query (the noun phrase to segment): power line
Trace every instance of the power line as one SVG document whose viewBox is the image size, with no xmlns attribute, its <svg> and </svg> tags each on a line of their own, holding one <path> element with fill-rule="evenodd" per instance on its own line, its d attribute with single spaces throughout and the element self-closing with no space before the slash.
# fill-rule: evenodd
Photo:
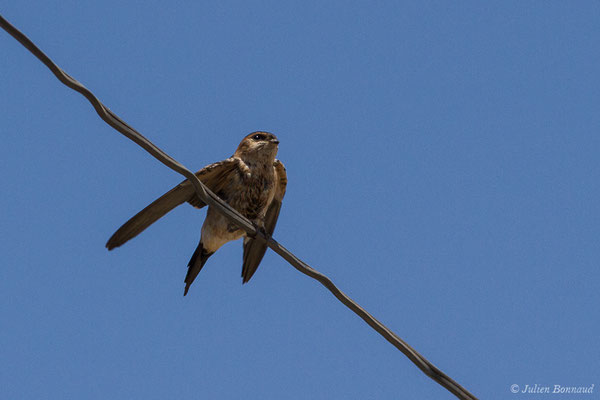
<svg viewBox="0 0 600 400">
<path fill-rule="evenodd" d="M 334 285 L 328 277 L 312 268 L 302 261 L 271 237 L 267 237 L 247 219 L 213 193 L 188 169 L 163 151 L 121 119 L 96 98 L 94 94 L 60 68 L 28 38 L 0 15 L 0 26 L 12 36 L 50 69 L 55 76 L 64 84 L 70 88 L 82 94 L 92 105 L 99 116 L 109 125 L 140 146 L 163 164 L 187 178 L 192 184 L 199 198 L 207 204 L 215 208 L 225 215 L 228 219 L 246 231 L 247 234 L 267 242 L 267 245 L 300 272 L 318 281 L 330 291 L 338 300 L 355 313 L 389 342 L 404 354 L 420 369 L 428 376 L 452 393 L 459 399 L 476 400 L 477 398 L 440 370 L 389 329 L 370 314 Z"/>
</svg>

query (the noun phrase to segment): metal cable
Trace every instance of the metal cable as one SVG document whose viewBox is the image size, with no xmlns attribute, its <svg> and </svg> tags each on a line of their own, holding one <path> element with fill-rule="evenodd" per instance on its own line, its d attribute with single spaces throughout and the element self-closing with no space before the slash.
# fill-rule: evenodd
<svg viewBox="0 0 600 400">
<path fill-rule="evenodd" d="M 167 154 L 122 120 L 96 98 L 94 94 L 60 68 L 29 39 L 0 15 L 0 26 L 12 36 L 50 69 L 61 82 L 70 88 L 82 94 L 92 105 L 98 114 L 105 122 L 144 149 L 163 164 L 182 175 L 191 181 L 199 198 L 209 205 L 217 209 L 233 222 L 249 234 L 266 241 L 269 247 L 299 271 L 308 276 L 318 281 L 330 291 L 336 298 L 360 317 L 369 325 L 405 355 L 420 369 L 428 376 L 452 393 L 459 399 L 476 400 L 477 398 L 440 370 L 335 286 L 329 278 L 312 268 L 302 261 L 271 237 L 268 238 L 247 219 L 209 190 L 193 173 Z"/>
</svg>

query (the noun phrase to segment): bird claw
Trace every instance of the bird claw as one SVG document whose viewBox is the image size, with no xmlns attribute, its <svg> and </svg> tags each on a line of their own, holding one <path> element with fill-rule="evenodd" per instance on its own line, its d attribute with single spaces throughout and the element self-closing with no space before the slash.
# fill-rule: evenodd
<svg viewBox="0 0 600 400">
<path fill-rule="evenodd" d="M 256 233 L 251 236 L 255 239 L 259 238 L 260 235 L 259 234 L 260 232 L 263 236 L 264 234 L 265 241 L 269 241 L 271 238 L 271 236 L 266 230 L 263 226 L 259 226 L 258 224 L 254 223 L 253 224 L 256 231 Z"/>
</svg>

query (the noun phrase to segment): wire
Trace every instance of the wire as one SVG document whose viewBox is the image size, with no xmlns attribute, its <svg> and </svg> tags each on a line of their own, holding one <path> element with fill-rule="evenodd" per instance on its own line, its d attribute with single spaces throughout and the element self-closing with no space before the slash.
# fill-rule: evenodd
<svg viewBox="0 0 600 400">
<path fill-rule="evenodd" d="M 199 198 L 207 204 L 217 209 L 238 226 L 245 230 L 247 234 L 266 241 L 269 247 L 299 271 L 308 276 L 318 281 L 324 286 L 339 300 L 405 355 L 420 369 L 428 376 L 459 398 L 468 400 L 477 398 L 440 370 L 385 326 L 334 285 L 328 277 L 317 271 L 302 261 L 271 237 L 267 237 L 248 220 L 207 188 L 192 172 L 163 151 L 121 119 L 96 98 L 94 94 L 60 68 L 28 38 L 0 15 L 0 26 L 12 36 L 50 69 L 55 76 L 64 84 L 70 88 L 82 94 L 92 105 L 99 116 L 109 125 L 140 146 L 163 164 L 190 180 Z"/>
</svg>

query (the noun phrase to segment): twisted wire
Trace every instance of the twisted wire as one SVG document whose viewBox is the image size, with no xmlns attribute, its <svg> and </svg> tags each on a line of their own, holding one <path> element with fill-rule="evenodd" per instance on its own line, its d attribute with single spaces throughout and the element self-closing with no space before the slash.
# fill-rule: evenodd
<svg viewBox="0 0 600 400">
<path fill-rule="evenodd" d="M 477 398 L 439 369 L 334 285 L 328 277 L 314 269 L 302 261 L 271 237 L 267 237 L 248 220 L 207 188 L 190 170 L 174 159 L 129 125 L 98 100 L 94 94 L 60 68 L 28 38 L 0 15 L 0 26 L 12 36 L 52 71 L 58 80 L 67 86 L 83 95 L 91 104 L 102 120 L 119 132 L 140 146 L 163 164 L 190 180 L 199 198 L 207 204 L 217 209 L 231 221 L 247 232 L 247 234 L 266 241 L 269 247 L 300 272 L 318 281 L 326 288 L 341 302 L 361 318 L 370 326 L 410 359 L 415 365 L 429 377 L 452 393 L 459 399 L 476 400 Z"/>
</svg>

